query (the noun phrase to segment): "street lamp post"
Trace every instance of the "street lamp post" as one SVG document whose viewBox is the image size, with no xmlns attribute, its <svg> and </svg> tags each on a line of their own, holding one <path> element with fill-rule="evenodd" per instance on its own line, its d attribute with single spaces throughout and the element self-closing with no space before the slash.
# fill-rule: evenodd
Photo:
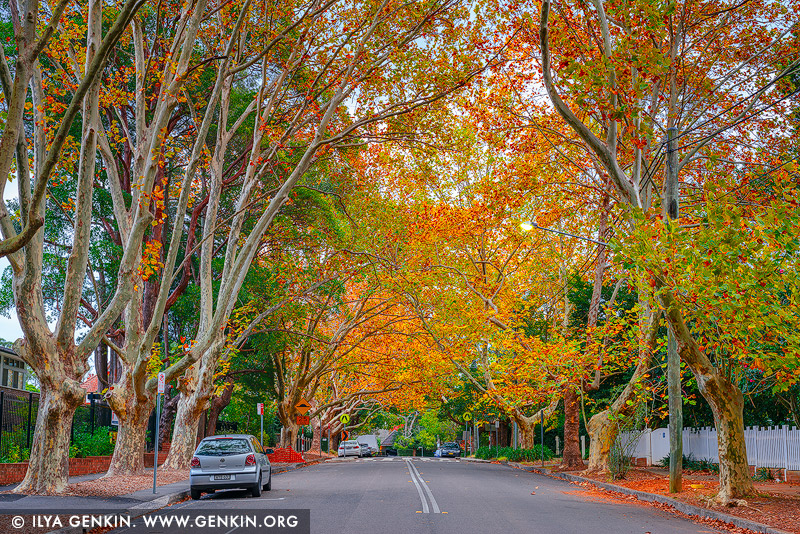
<svg viewBox="0 0 800 534">
<path fill-rule="evenodd" d="M 537 229 L 562 235 L 582 240 L 604 246 L 609 246 L 609 244 L 604 242 L 589 238 L 550 228 L 541 227 L 534 222 L 524 222 L 519 225 L 521 229 L 526 232 Z"/>
</svg>

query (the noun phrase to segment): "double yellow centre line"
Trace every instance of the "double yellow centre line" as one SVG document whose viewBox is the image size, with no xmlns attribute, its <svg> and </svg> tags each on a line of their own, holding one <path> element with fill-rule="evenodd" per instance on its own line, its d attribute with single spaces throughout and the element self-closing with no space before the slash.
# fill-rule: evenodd
<svg viewBox="0 0 800 534">
<path fill-rule="evenodd" d="M 421 499 L 423 509 L 422 513 L 435 513 L 441 513 L 438 505 L 430 489 L 417 470 L 412 461 L 405 459 L 409 473 Z M 426 495 L 430 502 L 430 507 L 425 496 Z"/>
</svg>

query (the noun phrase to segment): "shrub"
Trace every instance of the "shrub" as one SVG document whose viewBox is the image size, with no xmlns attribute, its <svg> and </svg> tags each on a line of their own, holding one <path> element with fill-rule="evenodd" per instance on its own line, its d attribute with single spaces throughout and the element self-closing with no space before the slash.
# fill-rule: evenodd
<svg viewBox="0 0 800 534">
<path fill-rule="evenodd" d="M 709 471 L 715 473 L 719 473 L 719 465 L 707 459 L 697 459 L 691 454 L 682 456 L 682 465 L 684 470 L 693 471 Z M 670 458 L 668 454 L 658 462 L 658 465 L 664 468 L 669 468 L 670 462 Z"/>
<path fill-rule="evenodd" d="M 770 469 L 766 467 L 759 467 L 753 479 L 756 481 L 768 481 L 775 480 Z"/>
<path fill-rule="evenodd" d="M 110 430 L 109 427 L 100 427 L 95 429 L 94 435 L 85 430 L 76 430 L 73 441 L 70 446 L 70 456 L 81 458 L 91 456 L 103 456 L 113 454 L 114 447 L 109 434 Z"/>
<path fill-rule="evenodd" d="M 28 460 L 30 455 L 30 449 L 22 447 L 12 442 L 8 447 L 7 452 L 0 457 L 0 463 L 13 463 L 24 462 Z"/>
<path fill-rule="evenodd" d="M 511 462 L 530 461 L 536 461 L 541 459 L 542 453 L 542 446 L 538 444 L 530 449 L 515 449 L 511 447 L 492 447 L 484 446 L 477 449 L 475 453 L 475 458 L 486 459 L 495 459 L 504 458 Z M 547 460 L 554 458 L 554 454 L 546 445 L 544 448 L 544 459 Z"/>
</svg>

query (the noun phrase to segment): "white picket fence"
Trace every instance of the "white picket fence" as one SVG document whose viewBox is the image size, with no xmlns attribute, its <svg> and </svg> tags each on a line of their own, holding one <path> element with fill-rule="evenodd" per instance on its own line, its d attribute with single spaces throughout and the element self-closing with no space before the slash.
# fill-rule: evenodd
<svg viewBox="0 0 800 534">
<path fill-rule="evenodd" d="M 750 427 L 745 429 L 745 435 L 748 464 L 757 467 L 768 467 L 792 470 L 800 470 L 800 430 L 794 427 L 783 426 L 766 428 Z M 713 427 L 683 428 L 683 453 L 687 456 L 691 455 L 697 459 L 705 459 L 717 463 L 719 459 L 717 441 L 717 430 Z M 667 427 L 645 431 L 640 437 L 632 454 L 636 458 L 646 458 L 649 466 L 656 463 L 669 454 L 669 433 Z"/>
</svg>

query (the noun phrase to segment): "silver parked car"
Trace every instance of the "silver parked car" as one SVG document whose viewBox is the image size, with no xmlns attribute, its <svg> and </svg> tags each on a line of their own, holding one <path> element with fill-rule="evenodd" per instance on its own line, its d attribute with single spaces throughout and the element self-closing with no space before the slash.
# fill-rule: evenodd
<svg viewBox="0 0 800 534">
<path fill-rule="evenodd" d="M 362 450 L 360 445 L 357 441 L 353 440 L 349 440 L 340 443 L 338 450 L 338 456 L 341 457 L 352 456 L 356 456 L 360 457 L 362 454 Z"/>
<path fill-rule="evenodd" d="M 240 488 L 249 489 L 254 497 L 260 497 L 262 490 L 271 490 L 271 465 L 258 440 L 252 435 L 231 434 L 208 437 L 200 442 L 191 461 L 190 468 L 190 491 L 192 499 L 199 499 L 204 491 L 212 493 L 218 489 Z"/>
</svg>

